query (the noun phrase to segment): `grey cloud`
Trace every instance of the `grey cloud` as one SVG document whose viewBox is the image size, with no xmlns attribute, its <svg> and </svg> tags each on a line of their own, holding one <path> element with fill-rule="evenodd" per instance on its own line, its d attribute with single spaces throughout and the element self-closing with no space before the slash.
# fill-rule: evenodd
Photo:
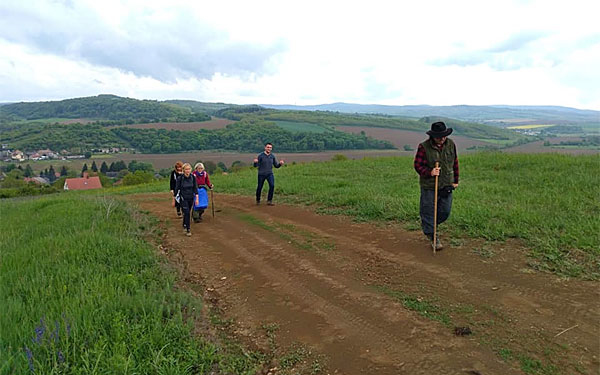
<svg viewBox="0 0 600 375">
<path fill-rule="evenodd" d="M 200 23 L 192 14 L 181 12 L 167 23 L 158 22 L 152 13 L 136 13 L 120 24 L 118 29 L 108 25 L 94 13 L 69 2 L 52 3 L 51 11 L 18 5 L 0 5 L 0 37 L 14 43 L 18 43 L 43 52 L 85 61 L 91 64 L 119 69 L 140 76 L 148 76 L 167 82 L 193 77 L 201 79 L 210 77 L 217 72 L 225 74 L 242 76 L 251 73 L 269 72 L 268 60 L 287 49 L 283 40 L 268 45 L 232 42 L 226 33 L 212 29 Z"/>
<path fill-rule="evenodd" d="M 596 34 L 595 34 L 587 36 L 583 38 L 578 39 L 574 44 L 576 47 L 581 48 L 587 48 L 593 46 L 597 44 L 600 44 L 600 33 Z"/>
<path fill-rule="evenodd" d="M 530 31 L 513 35 L 502 42 L 488 49 L 476 51 L 466 51 L 449 56 L 431 60 L 428 64 L 436 66 L 457 66 L 466 67 L 486 64 L 495 70 L 501 71 L 515 70 L 531 66 L 534 60 L 531 56 L 537 51 L 529 45 L 530 43 L 550 35 L 548 33 L 536 32 Z"/>
<path fill-rule="evenodd" d="M 510 51 L 515 51 L 519 50 L 527 45 L 532 42 L 549 35 L 550 34 L 538 31 L 528 31 L 513 35 L 501 42 L 487 50 L 493 53 L 498 53 Z"/>
</svg>

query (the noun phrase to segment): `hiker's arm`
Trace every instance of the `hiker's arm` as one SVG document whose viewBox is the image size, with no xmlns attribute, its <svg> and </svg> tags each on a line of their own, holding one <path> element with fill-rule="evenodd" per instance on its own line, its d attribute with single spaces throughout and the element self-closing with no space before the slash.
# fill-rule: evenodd
<svg viewBox="0 0 600 375">
<path fill-rule="evenodd" d="M 432 170 L 428 165 L 426 156 L 426 152 L 423 146 L 419 145 L 414 161 L 414 168 L 419 175 L 425 177 L 430 177 Z"/>
</svg>

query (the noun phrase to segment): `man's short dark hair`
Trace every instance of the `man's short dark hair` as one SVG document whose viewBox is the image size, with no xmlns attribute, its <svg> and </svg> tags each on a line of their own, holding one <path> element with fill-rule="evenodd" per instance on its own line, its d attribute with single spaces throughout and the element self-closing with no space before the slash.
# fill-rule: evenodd
<svg viewBox="0 0 600 375">
<path fill-rule="evenodd" d="M 265 144 L 265 148 L 268 144 L 269 145 L 273 146 L 273 144 L 269 142 L 268 142 Z"/>
</svg>

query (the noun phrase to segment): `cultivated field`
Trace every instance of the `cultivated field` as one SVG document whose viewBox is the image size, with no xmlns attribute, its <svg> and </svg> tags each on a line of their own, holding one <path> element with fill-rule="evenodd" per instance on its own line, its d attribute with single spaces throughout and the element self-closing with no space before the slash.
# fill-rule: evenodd
<svg viewBox="0 0 600 375">
<path fill-rule="evenodd" d="M 544 141 L 538 141 L 516 146 L 505 149 L 504 151 L 512 153 L 549 153 L 572 154 L 574 155 L 579 154 L 596 154 L 600 153 L 600 149 L 589 149 L 573 147 L 575 148 L 567 148 L 544 146 Z M 557 144 L 563 141 L 580 141 L 582 137 L 554 137 L 546 139 L 552 144 Z"/>
<path fill-rule="evenodd" d="M 195 122 L 170 122 L 150 123 L 126 125 L 119 125 L 124 127 L 142 129 L 164 129 L 173 130 L 192 131 L 202 129 L 210 129 L 208 130 L 225 128 L 228 125 L 236 121 L 220 118 L 213 118 L 209 121 Z"/>
<path fill-rule="evenodd" d="M 426 134 L 422 132 L 417 132 L 387 128 L 367 127 L 343 126 L 337 126 L 336 129 L 341 131 L 358 134 L 362 131 L 364 131 L 366 135 L 377 139 L 388 140 L 401 150 L 406 145 L 410 145 L 415 151 L 419 143 L 428 138 Z M 451 135 L 450 137 L 454 140 L 459 151 L 463 151 L 472 146 L 493 146 L 493 144 L 461 136 Z"/>
<path fill-rule="evenodd" d="M 75 124 L 79 123 L 84 124 L 90 123 L 95 121 L 91 119 L 82 118 L 78 118 L 80 119 L 71 119 L 61 120 L 60 123 L 63 124 Z"/>
<path fill-rule="evenodd" d="M 112 157 L 104 158 L 100 156 L 94 159 L 98 165 L 104 160 L 109 164 L 114 161 L 121 160 L 127 162 L 134 160 L 153 163 L 154 167 L 158 169 L 172 167 L 175 162 L 179 160 L 192 163 L 198 160 L 206 161 L 223 162 L 228 166 L 235 161 L 240 161 L 250 164 L 258 153 L 217 152 L 211 151 L 209 152 L 200 152 L 169 154 L 117 154 Z M 351 159 L 361 159 L 365 157 L 398 156 L 405 156 L 414 153 L 397 150 L 349 150 L 329 151 L 309 153 L 278 153 L 275 148 L 274 153 L 278 158 L 283 159 L 289 163 L 295 162 L 300 163 L 306 162 L 331 160 L 332 157 L 337 154 L 342 154 Z M 85 161 L 72 162 L 75 167 L 79 162 L 82 167 Z M 92 161 L 87 161 L 88 166 Z"/>
</svg>

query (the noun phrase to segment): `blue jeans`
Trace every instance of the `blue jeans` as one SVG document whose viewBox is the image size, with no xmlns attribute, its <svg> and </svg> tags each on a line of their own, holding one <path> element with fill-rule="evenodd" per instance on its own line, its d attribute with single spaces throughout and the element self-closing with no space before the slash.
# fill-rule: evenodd
<svg viewBox="0 0 600 375">
<path fill-rule="evenodd" d="M 269 185 L 268 197 L 268 201 L 272 201 L 274 192 L 274 176 L 272 173 L 268 175 L 258 175 L 258 183 L 256 193 L 256 201 L 260 203 L 262 190 L 265 181 L 266 179 Z"/>
<path fill-rule="evenodd" d="M 431 238 L 433 237 L 434 209 L 434 190 L 428 190 L 421 188 L 420 205 L 421 226 L 424 234 Z M 452 192 L 447 197 L 443 198 L 438 195 L 437 216 L 437 223 L 438 225 L 447 220 L 450 215 L 452 204 Z"/>
</svg>

